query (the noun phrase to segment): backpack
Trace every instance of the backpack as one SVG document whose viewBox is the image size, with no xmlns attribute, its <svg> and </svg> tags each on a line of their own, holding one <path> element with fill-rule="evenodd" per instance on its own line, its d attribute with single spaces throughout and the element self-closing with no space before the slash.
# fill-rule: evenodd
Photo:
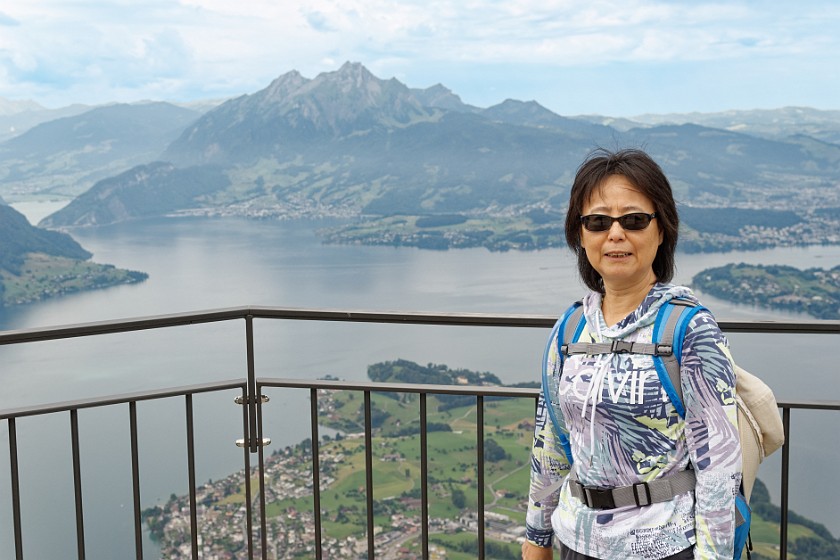
<svg viewBox="0 0 840 560">
<path fill-rule="evenodd" d="M 565 357 L 574 354 L 629 353 L 652 355 L 659 380 L 679 415 L 684 418 L 680 369 L 681 351 L 687 325 L 697 312 L 706 308 L 682 299 L 671 299 L 660 307 L 654 324 L 652 343 L 629 342 L 618 340 L 607 343 L 582 343 L 578 341 L 586 322 L 581 301 L 574 303 L 556 323 L 545 351 L 543 362 L 543 396 L 559 442 L 572 466 L 571 476 L 575 467 L 565 425 L 562 421 L 562 412 L 556 400 L 559 370 L 548 376 L 547 365 L 552 343 L 556 339 L 561 369 Z M 736 497 L 736 522 L 734 559 L 738 560 L 748 541 L 751 513 L 748 503 L 760 462 L 784 443 L 784 430 L 773 391 L 758 378 L 735 365 L 736 399 L 738 414 L 738 427 L 743 457 L 741 486 Z M 693 488 L 694 479 L 690 477 L 687 483 L 690 487 L 679 486 L 669 497 Z M 651 496 L 650 486 L 658 481 L 644 484 L 648 504 Z M 640 506 L 638 492 L 634 484 L 631 496 Z M 750 542 L 747 551 L 748 558 L 752 547 Z"/>
</svg>

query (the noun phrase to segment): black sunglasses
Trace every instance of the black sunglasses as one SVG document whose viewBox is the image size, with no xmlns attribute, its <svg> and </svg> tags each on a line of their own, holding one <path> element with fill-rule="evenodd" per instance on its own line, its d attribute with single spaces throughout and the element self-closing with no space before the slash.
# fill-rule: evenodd
<svg viewBox="0 0 840 560">
<path fill-rule="evenodd" d="M 645 229 L 656 216 L 655 212 L 650 214 L 639 212 L 622 215 L 619 217 L 615 217 L 599 214 L 594 214 L 582 216 L 580 218 L 582 224 L 585 229 L 592 232 L 601 232 L 609 230 L 612 226 L 613 222 L 618 221 L 623 229 L 629 231 L 636 231 Z"/>
</svg>

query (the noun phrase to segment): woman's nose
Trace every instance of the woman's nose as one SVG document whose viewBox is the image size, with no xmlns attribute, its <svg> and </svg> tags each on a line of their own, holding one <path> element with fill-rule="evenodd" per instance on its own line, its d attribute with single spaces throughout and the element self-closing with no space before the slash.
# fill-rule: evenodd
<svg viewBox="0 0 840 560">
<path fill-rule="evenodd" d="M 610 240 L 619 239 L 623 239 L 625 236 L 625 231 L 617 220 L 612 223 L 608 232 L 608 236 Z"/>
</svg>

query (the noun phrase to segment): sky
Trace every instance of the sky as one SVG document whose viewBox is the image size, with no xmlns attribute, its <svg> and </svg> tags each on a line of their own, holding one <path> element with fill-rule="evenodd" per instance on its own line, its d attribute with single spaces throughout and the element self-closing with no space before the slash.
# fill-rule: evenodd
<svg viewBox="0 0 840 560">
<path fill-rule="evenodd" d="M 597 114 L 625 118 L 646 113 L 706 112 L 803 106 L 831 110 L 840 109 L 840 5 L 836 0 L 607 0 L 459 0 L 0 0 L 0 98 L 18 101 L 31 100 L 47 108 L 149 100 L 185 102 L 225 98 L 258 92 L 279 76 L 295 69 L 308 78 L 338 69 L 345 61 L 360 62 L 381 79 L 396 78 L 413 89 L 442 84 L 473 106 L 488 107 L 508 99 L 533 100 L 562 115 Z"/>
</svg>

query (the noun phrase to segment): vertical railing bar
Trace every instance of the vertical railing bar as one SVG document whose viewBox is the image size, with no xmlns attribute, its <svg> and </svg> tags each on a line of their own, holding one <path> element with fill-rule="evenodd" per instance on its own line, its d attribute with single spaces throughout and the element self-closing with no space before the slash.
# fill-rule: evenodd
<svg viewBox="0 0 840 560">
<path fill-rule="evenodd" d="M 9 436 L 11 485 L 15 550 L 15 556 L 16 560 L 23 560 L 23 548 L 22 539 L 20 489 L 19 478 L 19 473 L 18 454 L 16 432 L 16 422 L 14 418 L 8 418 L 8 424 Z"/>
<path fill-rule="evenodd" d="M 784 443 L 782 448 L 781 485 L 781 492 L 780 507 L 781 511 L 780 528 L 780 560 L 787 560 L 788 531 L 789 509 L 789 478 L 790 456 L 790 408 L 786 407 L 783 410 Z"/>
<path fill-rule="evenodd" d="M 484 560 L 485 556 L 485 475 L 484 452 L 484 400 L 482 395 L 477 395 L 477 415 L 476 419 L 477 425 L 477 465 L 478 471 L 477 475 L 478 487 L 477 499 L 478 501 L 478 543 L 479 559 Z"/>
<path fill-rule="evenodd" d="M 317 388 L 314 387 L 310 389 L 311 417 L 311 445 L 312 459 L 313 481 L 313 492 L 315 543 L 316 560 L 322 560 L 322 535 L 321 512 L 320 479 L 319 442 L 318 413 L 318 405 Z"/>
<path fill-rule="evenodd" d="M 251 484 L 250 459 L 247 455 L 258 451 L 257 439 L 258 435 L 256 410 L 257 402 L 257 397 L 255 367 L 255 355 L 253 315 L 247 313 L 245 317 L 246 327 L 246 349 L 247 381 L 243 408 L 247 412 L 246 431 L 244 445 L 246 452 L 246 523 L 248 534 L 249 558 L 254 559 L 253 526 L 253 514 L 251 498 Z"/>
<path fill-rule="evenodd" d="M 364 391 L 365 452 L 366 484 L 367 529 L 368 560 L 373 560 L 375 556 L 374 529 L 373 490 L 373 483 L 372 436 L 372 426 L 371 391 Z"/>
<path fill-rule="evenodd" d="M 187 445 L 188 475 L 190 508 L 191 543 L 193 560 L 198 560 L 198 533 L 197 510 L 196 485 L 195 446 L 193 414 L 193 394 L 185 394 L 186 413 Z"/>
<path fill-rule="evenodd" d="M 81 479 L 81 469 L 79 435 L 78 414 L 77 408 L 70 411 L 72 457 L 76 516 L 77 542 L 77 552 L 78 560 L 84 560 L 86 556 L 85 551 L 85 540 L 83 506 L 83 499 Z"/>
<path fill-rule="evenodd" d="M 425 560 L 429 560 L 429 519 L 428 496 L 428 456 L 427 447 L 428 443 L 427 430 L 427 394 L 424 392 L 420 392 L 420 431 L 421 463 L 421 524 L 422 558 Z"/>
<path fill-rule="evenodd" d="M 245 481 L 246 523 L 246 536 L 248 551 L 248 559 L 253 560 L 254 556 L 253 527 L 251 504 L 252 495 L 251 480 L 251 473 L 249 443 L 250 439 L 249 428 L 249 408 L 246 403 L 242 407 L 243 421 L 243 439 L 244 443 L 243 447 L 244 459 Z M 243 402 L 247 403 L 248 394 L 248 389 L 245 385 L 242 392 Z"/>
<path fill-rule="evenodd" d="M 268 547 L 267 536 L 266 506 L 265 495 L 265 486 L 264 475 L 265 471 L 263 437 L 262 396 L 262 388 L 257 384 L 256 391 L 258 405 L 257 410 L 258 420 L 257 425 L 258 429 L 257 440 L 260 442 L 258 456 L 258 471 L 259 477 L 258 482 L 260 497 L 260 505 L 261 549 L 262 549 L 261 556 L 263 560 L 267 560 L 267 551 Z"/>
<path fill-rule="evenodd" d="M 132 400 L 129 404 L 130 437 L 131 453 L 132 475 L 132 482 L 134 509 L 135 549 L 135 555 L 137 560 L 143 560 L 143 554 L 142 529 L 141 506 L 139 464 L 138 422 L 137 424 L 137 402 Z"/>
<path fill-rule="evenodd" d="M 253 315 L 250 314 L 245 316 L 246 322 L 246 342 L 247 364 L 247 374 L 248 380 L 247 384 L 249 397 L 244 405 L 249 409 L 250 431 L 250 440 L 245 442 L 250 449 L 251 453 L 256 453 L 258 450 L 257 431 L 257 403 L 258 395 L 256 390 L 255 367 L 254 331 L 253 320 Z"/>
</svg>

